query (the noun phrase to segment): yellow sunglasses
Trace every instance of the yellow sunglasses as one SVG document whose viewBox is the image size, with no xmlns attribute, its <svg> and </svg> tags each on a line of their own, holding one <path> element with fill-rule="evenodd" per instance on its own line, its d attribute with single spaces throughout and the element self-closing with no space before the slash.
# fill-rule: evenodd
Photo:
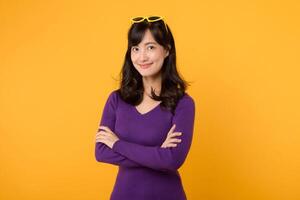
<svg viewBox="0 0 300 200">
<path fill-rule="evenodd" d="M 168 29 L 164 20 L 162 19 L 165 19 L 161 16 L 139 16 L 135 17 L 132 17 L 130 20 L 132 25 L 134 23 L 139 23 L 145 21 L 143 20 L 147 20 L 149 22 L 155 22 L 161 20 L 164 22 L 165 28 L 168 34 Z"/>
</svg>

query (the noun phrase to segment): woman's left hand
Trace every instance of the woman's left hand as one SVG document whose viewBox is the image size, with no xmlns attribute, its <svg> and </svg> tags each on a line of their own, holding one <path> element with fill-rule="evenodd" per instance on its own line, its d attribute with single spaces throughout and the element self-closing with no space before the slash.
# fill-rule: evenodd
<svg viewBox="0 0 300 200">
<path fill-rule="evenodd" d="M 112 149 L 113 146 L 115 142 L 119 140 L 119 139 L 116 135 L 116 134 L 111 131 L 109 127 L 105 126 L 99 126 L 98 132 L 96 134 L 96 143 L 99 142 L 106 144 L 106 145 Z M 104 130 L 99 130 L 102 129 Z"/>
</svg>

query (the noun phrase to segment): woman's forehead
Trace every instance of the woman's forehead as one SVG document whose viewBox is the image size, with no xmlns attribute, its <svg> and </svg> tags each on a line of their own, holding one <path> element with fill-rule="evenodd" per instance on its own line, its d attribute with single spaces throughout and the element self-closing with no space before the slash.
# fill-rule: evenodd
<svg viewBox="0 0 300 200">
<path fill-rule="evenodd" d="M 136 43 L 132 45 L 135 46 L 145 46 L 145 47 L 150 44 L 158 46 L 161 46 L 155 39 L 152 34 L 150 30 L 148 29 L 147 29 L 144 34 L 142 38 L 139 43 Z"/>
<path fill-rule="evenodd" d="M 145 32 L 145 33 L 143 38 L 141 42 L 139 43 L 143 45 L 153 44 L 157 44 L 157 43 L 153 37 L 149 29 Z"/>
</svg>

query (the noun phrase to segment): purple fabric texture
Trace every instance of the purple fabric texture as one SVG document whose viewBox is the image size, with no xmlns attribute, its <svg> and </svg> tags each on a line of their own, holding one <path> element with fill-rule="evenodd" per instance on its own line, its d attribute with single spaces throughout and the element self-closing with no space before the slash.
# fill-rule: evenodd
<svg viewBox="0 0 300 200">
<path fill-rule="evenodd" d="M 95 148 L 95 156 L 97 161 L 118 166 L 119 168 L 114 187 L 109 200 L 186 200 L 186 196 L 178 169 L 182 166 L 187 156 L 192 143 L 195 114 L 195 104 L 193 98 L 186 93 L 179 101 L 176 107 L 174 115 L 169 111 L 160 106 L 160 104 L 144 114 L 139 113 L 135 106 L 129 104 L 122 100 L 115 89 L 109 94 L 104 107 L 99 125 L 108 127 L 118 136 L 119 140 L 113 145 L 112 149 L 100 142 L 96 143 Z M 175 147 L 160 148 L 166 138 L 169 131 L 173 124 L 176 124 L 175 132 L 182 132 L 182 136 L 175 136 L 183 140 Z"/>
</svg>

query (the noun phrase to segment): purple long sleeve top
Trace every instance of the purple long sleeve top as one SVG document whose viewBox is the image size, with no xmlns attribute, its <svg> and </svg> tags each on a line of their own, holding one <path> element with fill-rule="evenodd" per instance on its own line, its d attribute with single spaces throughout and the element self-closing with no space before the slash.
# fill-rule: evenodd
<svg viewBox="0 0 300 200">
<path fill-rule="evenodd" d="M 116 89 L 109 94 L 105 105 L 99 125 L 108 127 L 118 136 L 119 140 L 113 144 L 112 149 L 101 142 L 97 142 L 95 146 L 95 156 L 97 161 L 111 164 L 119 166 L 119 168 L 114 187 L 109 200 L 185 200 L 187 199 L 178 169 L 182 166 L 188 154 L 192 141 L 195 113 L 195 104 L 193 98 L 186 93 L 179 101 L 176 107 L 174 115 L 169 111 L 161 107 L 160 104 L 151 110 L 143 114 L 138 111 L 135 106 L 129 104 L 122 100 Z M 182 136 L 175 136 L 183 140 L 175 147 L 160 148 L 166 138 L 169 131 L 173 124 L 176 124 L 174 132 L 182 132 Z"/>
</svg>

